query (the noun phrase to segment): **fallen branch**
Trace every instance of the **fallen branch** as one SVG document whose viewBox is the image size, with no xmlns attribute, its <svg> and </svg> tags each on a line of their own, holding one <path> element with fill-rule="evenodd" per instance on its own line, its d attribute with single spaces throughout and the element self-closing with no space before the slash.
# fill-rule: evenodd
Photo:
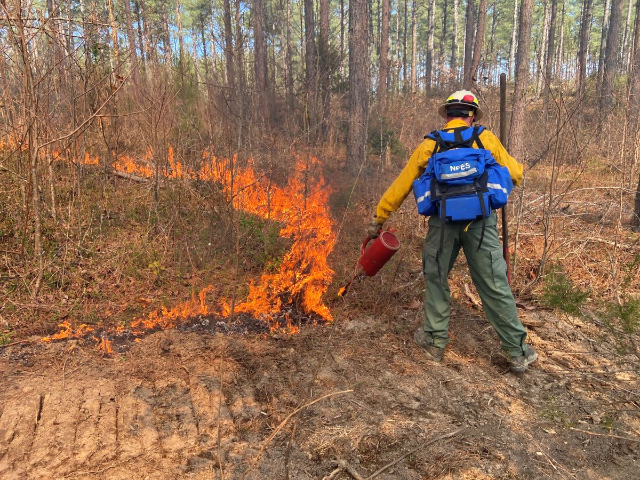
<svg viewBox="0 0 640 480">
<path fill-rule="evenodd" d="M 575 431 L 594 436 L 599 436 L 613 438 L 620 439 L 633 442 L 637 442 L 640 443 L 640 438 L 634 438 L 621 436 L 610 434 L 603 434 L 580 429 L 572 427 L 570 427 L 570 429 Z"/>
<path fill-rule="evenodd" d="M 321 480 L 332 480 L 344 470 L 341 466 L 338 466 L 330 475 L 323 477 L 323 479 Z"/>
<path fill-rule="evenodd" d="M 337 464 L 337 468 L 329 475 L 322 478 L 322 480 L 332 480 L 338 475 L 342 472 L 345 471 L 355 479 L 358 480 L 365 480 L 365 478 L 360 475 L 354 467 L 353 467 L 344 460 L 338 459 L 334 462 Z"/>
<path fill-rule="evenodd" d="M 32 343 L 32 340 L 20 340 L 22 341 L 18 341 L 0 345 L 0 349 L 9 347 L 20 344 L 28 343 Z"/>
<path fill-rule="evenodd" d="M 244 479 L 247 474 L 254 468 L 267 446 L 288 422 L 288 421 L 302 410 L 323 400 L 335 396 L 353 392 L 353 389 L 346 390 L 330 393 L 297 408 L 286 417 L 266 440 L 260 449 L 255 459 L 252 463 L 242 475 L 240 479 Z"/>
<path fill-rule="evenodd" d="M 410 451 L 400 457 L 392 462 L 384 466 L 365 479 L 367 480 L 371 480 L 373 479 L 391 467 L 398 463 L 405 458 L 433 443 L 437 441 L 445 439 L 450 438 L 456 435 L 467 427 L 462 427 L 450 433 L 439 436 L 427 441 Z"/>
<path fill-rule="evenodd" d="M 469 285 L 465 282 L 464 287 L 465 294 L 476 308 L 482 310 L 482 305 L 480 301 L 471 291 Z"/>
<path fill-rule="evenodd" d="M 113 170 L 112 174 L 119 177 L 131 180 L 138 182 L 146 182 L 149 180 L 145 177 L 142 177 L 135 175 L 123 172 Z"/>
</svg>

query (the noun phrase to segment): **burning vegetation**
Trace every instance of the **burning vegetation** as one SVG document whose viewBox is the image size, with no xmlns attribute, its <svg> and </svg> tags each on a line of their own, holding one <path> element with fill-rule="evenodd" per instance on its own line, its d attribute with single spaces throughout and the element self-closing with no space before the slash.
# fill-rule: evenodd
<svg viewBox="0 0 640 480">
<path fill-rule="evenodd" d="M 121 326 L 109 332 L 84 324 L 74 328 L 67 322 L 60 323 L 61 331 L 42 340 L 49 341 L 70 338 L 93 338 L 103 352 L 111 354 L 111 344 L 105 334 L 139 336 L 150 330 L 174 328 L 195 318 L 212 317 L 228 323 L 241 315 L 266 324 L 271 331 L 297 332 L 298 328 L 293 323 L 289 311 L 298 310 L 315 319 L 332 320 L 331 312 L 322 299 L 335 273 L 326 262 L 335 242 L 327 201 L 330 192 L 319 172 L 319 160 L 313 157 L 294 154 L 295 166 L 285 186 L 279 186 L 257 173 L 250 160 L 246 167 L 240 167 L 236 156 L 230 159 L 219 159 L 205 151 L 198 169 L 185 168 L 175 157 L 173 149 L 169 147 L 166 167 L 157 171 L 166 179 L 188 179 L 196 181 L 213 182 L 218 185 L 225 199 L 235 210 L 256 216 L 279 227 L 279 236 L 288 240 L 290 247 L 281 259 L 258 279 L 250 281 L 248 296 L 242 301 L 215 296 L 221 288 L 211 285 L 205 286 L 190 299 L 171 308 L 165 307 L 133 320 L 129 326 Z M 144 178 L 153 178 L 156 170 L 151 163 L 153 152 L 150 148 L 139 162 L 128 156 L 119 157 L 112 165 L 114 171 Z M 85 164 L 98 164 L 97 159 L 87 154 L 83 160 Z M 61 161 L 62 157 L 56 154 L 56 160 Z"/>
</svg>

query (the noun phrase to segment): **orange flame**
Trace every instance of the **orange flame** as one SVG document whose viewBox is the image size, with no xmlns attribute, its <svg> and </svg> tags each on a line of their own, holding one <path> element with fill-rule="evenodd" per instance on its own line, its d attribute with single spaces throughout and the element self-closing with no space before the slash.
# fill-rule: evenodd
<svg viewBox="0 0 640 480">
<path fill-rule="evenodd" d="M 103 354 L 109 355 L 113 354 L 113 351 L 111 346 L 111 342 L 104 336 L 102 336 L 100 342 L 98 346 L 98 350 L 100 350 L 105 353 Z"/>
<path fill-rule="evenodd" d="M 45 337 L 40 340 L 46 342 L 50 342 L 53 340 L 58 340 L 70 338 L 79 338 L 94 330 L 94 328 L 86 324 L 82 324 L 74 330 L 71 325 L 67 320 L 57 326 L 63 330 L 49 337 Z"/>
<path fill-rule="evenodd" d="M 99 165 L 99 160 L 98 156 L 91 157 L 88 152 L 85 152 L 84 160 L 84 164 L 87 165 Z"/>
<path fill-rule="evenodd" d="M 131 327 L 134 334 L 139 334 L 146 330 L 156 328 L 169 329 L 174 327 L 178 324 L 187 319 L 199 315 L 206 315 L 212 313 L 209 308 L 206 301 L 206 294 L 214 290 L 213 286 L 209 285 L 200 291 L 197 300 L 194 294 L 190 300 L 170 309 L 164 307 L 159 311 L 154 311 L 145 318 L 138 318 L 132 322 Z"/>
<path fill-rule="evenodd" d="M 335 242 L 327 204 L 329 192 L 321 175 L 311 186 L 309 178 L 311 169 L 319 165 L 319 161 L 311 157 L 305 159 L 295 154 L 297 162 L 294 171 L 286 187 L 279 187 L 258 176 L 250 163 L 247 168 L 238 168 L 236 155 L 230 160 L 220 160 L 204 152 L 200 170 L 196 172 L 184 169 L 181 163 L 175 161 L 173 151 L 170 147 L 168 157 L 170 169 L 162 174 L 169 178 L 195 178 L 221 183 L 226 197 L 232 199 L 234 208 L 256 215 L 267 220 L 282 223 L 280 235 L 293 241 L 291 248 L 284 257 L 276 273 L 264 273 L 259 282 L 250 284 L 248 298 L 234 307 L 234 313 L 248 313 L 269 321 L 272 329 L 285 328 L 273 321 L 274 316 L 281 311 L 283 305 L 299 302 L 305 311 L 314 313 L 327 320 L 332 320 L 331 313 L 321 299 L 331 281 L 333 274 L 327 263 L 327 257 L 332 250 Z M 165 308 L 142 319 L 135 320 L 132 326 L 148 328 L 171 328 L 181 321 L 194 316 L 211 313 L 204 299 L 199 303 L 193 299 L 170 310 Z M 221 315 L 228 316 L 232 313 L 227 301 L 222 301 L 217 310 Z M 201 296 L 213 290 L 213 286 L 208 286 L 201 292 Z M 296 330 L 288 320 L 286 331 Z"/>
<path fill-rule="evenodd" d="M 314 313 L 326 320 L 332 320 L 331 312 L 321 299 L 331 281 L 334 272 L 328 266 L 327 259 L 335 243 L 328 203 L 329 191 L 320 172 L 312 180 L 312 174 L 319 170 L 319 160 L 312 157 L 302 157 L 294 153 L 296 165 L 287 185 L 281 188 L 256 173 L 250 160 L 246 168 L 239 168 L 236 155 L 231 159 L 220 160 L 205 151 L 200 167 L 197 171 L 184 167 L 182 163 L 176 160 L 173 148 L 169 146 L 167 157 L 167 167 L 158 171 L 163 177 L 175 179 L 188 178 L 203 181 L 211 181 L 221 184 L 223 192 L 235 208 L 281 225 L 280 236 L 292 240 L 291 248 L 284 256 L 276 272 L 264 273 L 257 282 L 250 282 L 248 299 L 235 305 L 233 313 L 246 313 L 267 321 L 272 330 L 283 330 L 294 334 L 298 328 L 293 326 L 289 314 L 285 315 L 286 325 L 281 326 L 275 318 L 282 310 L 283 306 L 296 304 L 309 313 Z M 145 317 L 134 319 L 131 325 L 132 334 L 139 334 L 146 330 L 157 328 L 169 329 L 194 316 L 214 314 L 227 317 L 233 314 L 227 300 L 218 299 L 217 306 L 211 308 L 205 297 L 216 289 L 210 284 L 189 300 L 172 308 L 163 307 Z M 147 178 L 153 177 L 155 170 L 152 165 L 153 150 L 149 149 L 139 163 L 129 156 L 120 156 L 113 164 L 114 170 Z M 84 324 L 74 331 L 68 322 L 64 322 L 60 333 L 47 337 L 43 341 L 82 336 L 92 329 Z M 90 158 L 86 153 L 84 162 L 89 164 Z M 107 349 L 103 339 L 99 348 Z M 124 327 L 120 326 L 115 333 L 122 333 Z"/>
<path fill-rule="evenodd" d="M 128 156 L 121 156 L 114 162 L 113 167 L 117 171 L 129 174 L 133 174 L 138 176 L 145 177 L 149 178 L 153 176 L 153 170 L 151 166 L 147 164 L 142 164 L 136 163 L 132 157 Z"/>
</svg>

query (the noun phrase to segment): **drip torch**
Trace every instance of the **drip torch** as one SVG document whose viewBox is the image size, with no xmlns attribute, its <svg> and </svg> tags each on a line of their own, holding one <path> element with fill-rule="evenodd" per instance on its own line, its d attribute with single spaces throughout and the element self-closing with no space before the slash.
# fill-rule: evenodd
<svg viewBox="0 0 640 480">
<path fill-rule="evenodd" d="M 361 248 L 361 255 L 357 263 L 355 271 L 350 280 L 338 290 L 338 296 L 343 297 L 349 290 L 355 280 L 360 280 L 366 276 L 374 276 L 399 249 L 400 243 L 397 237 L 390 230 L 380 232 L 379 236 L 369 245 L 372 240 L 369 236 L 364 241 Z"/>
</svg>

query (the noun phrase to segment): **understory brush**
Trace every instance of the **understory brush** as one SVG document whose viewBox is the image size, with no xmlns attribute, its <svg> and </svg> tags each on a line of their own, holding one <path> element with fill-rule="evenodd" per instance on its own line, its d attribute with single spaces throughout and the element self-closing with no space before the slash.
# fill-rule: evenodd
<svg viewBox="0 0 640 480">
<path fill-rule="evenodd" d="M 562 270 L 562 266 L 558 265 L 553 265 L 550 269 L 549 273 L 545 276 L 543 290 L 539 300 L 544 305 L 550 308 L 556 308 L 571 314 L 576 315 L 580 314 L 582 305 L 589 296 L 591 292 L 581 290 L 578 286 L 574 285 Z"/>
</svg>

